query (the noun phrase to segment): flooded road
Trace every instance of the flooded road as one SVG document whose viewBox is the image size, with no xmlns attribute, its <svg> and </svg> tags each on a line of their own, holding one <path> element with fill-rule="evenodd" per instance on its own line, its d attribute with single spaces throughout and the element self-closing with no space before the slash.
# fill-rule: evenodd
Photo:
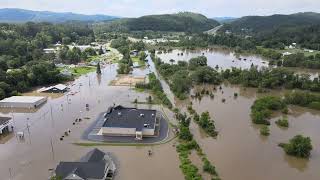
<svg viewBox="0 0 320 180">
<path fill-rule="evenodd" d="M 288 129 L 281 129 L 274 123 L 279 117 L 271 118 L 270 137 L 260 136 L 259 130 L 259 126 L 252 124 L 250 116 L 250 107 L 258 96 L 267 94 L 256 94 L 256 89 L 245 88 L 241 88 L 237 86 L 223 86 L 221 91 L 214 92 L 214 100 L 207 96 L 203 97 L 200 101 L 196 99 L 191 100 L 193 103 L 193 107 L 198 113 L 209 111 L 211 117 L 215 120 L 217 128 L 219 132 L 217 139 L 214 139 L 205 135 L 193 121 L 191 124 L 191 131 L 211 162 L 215 165 L 222 179 L 233 180 L 245 179 L 274 180 L 285 180 L 283 179 L 298 180 L 305 179 L 312 180 L 316 180 L 320 179 L 319 169 L 320 165 L 320 111 L 316 111 L 297 107 L 290 107 L 291 113 L 288 117 L 290 125 Z M 301 134 L 311 137 L 314 149 L 309 160 L 300 159 L 286 155 L 282 149 L 278 147 L 278 143 L 287 141 L 297 134 Z M 177 106 L 182 109 L 187 110 L 185 105 L 190 103 L 185 101 L 183 102 L 177 102 Z M 269 92 L 268 95 L 280 95 L 285 92 Z M 236 98 L 233 97 L 236 91 L 240 95 Z M 226 103 L 222 103 L 222 98 L 226 99 Z M 212 89 L 211 85 L 207 88 Z M 202 87 L 197 89 L 201 91 Z"/>
<path fill-rule="evenodd" d="M 74 145 L 72 143 L 85 141 L 80 138 L 84 131 L 94 122 L 96 117 L 114 103 L 132 107 L 132 103 L 136 97 L 140 101 L 145 101 L 149 94 L 135 91 L 129 87 L 109 86 L 110 81 L 116 78 L 116 65 L 107 65 L 102 71 L 102 75 L 98 76 L 95 72 L 82 76 L 72 83 L 70 93 L 59 97 L 49 97 L 47 102 L 39 109 L 35 110 L 5 109 L 0 109 L 1 115 L 13 117 L 14 122 L 15 132 L 23 131 L 25 135 L 25 140 L 19 140 L 14 136 L 4 144 L 0 144 L 0 166 L 1 180 L 36 180 L 47 179 L 52 174 L 52 170 L 61 161 L 76 161 L 94 147 L 85 147 Z M 118 171 L 116 179 L 143 179 L 146 177 L 149 179 L 184 179 L 179 166 L 179 160 L 175 148 L 171 145 L 176 142 L 174 141 L 163 145 L 140 147 L 110 146 L 102 146 L 98 148 L 104 151 L 112 153 L 116 158 Z M 132 75 L 145 75 L 149 70 L 135 69 Z M 60 137 L 70 128 L 71 134 L 60 141 Z M 152 157 L 147 156 L 147 151 L 152 149 L 153 153 Z M 85 105 L 87 102 L 90 106 L 90 110 L 86 112 Z M 77 122 L 73 125 L 76 118 L 82 118 L 83 122 Z M 150 108 L 149 105 L 136 105 L 142 108 Z M 152 105 L 151 108 L 159 108 Z"/>
</svg>

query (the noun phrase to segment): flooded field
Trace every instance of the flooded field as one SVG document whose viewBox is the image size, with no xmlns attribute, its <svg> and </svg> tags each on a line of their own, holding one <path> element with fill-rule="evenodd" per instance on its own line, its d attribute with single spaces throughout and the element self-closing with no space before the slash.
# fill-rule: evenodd
<svg viewBox="0 0 320 180">
<path fill-rule="evenodd" d="M 170 52 L 166 53 L 157 54 L 158 58 L 159 56 L 163 62 L 170 63 L 171 58 L 176 61 L 173 63 L 177 63 L 179 61 L 188 61 L 192 58 L 204 55 L 206 56 L 208 61 L 208 65 L 214 68 L 218 65 L 220 69 L 229 69 L 233 67 L 247 69 L 251 67 L 251 65 L 257 66 L 259 68 L 264 67 L 268 67 L 268 60 L 262 57 L 253 55 L 237 55 L 229 50 L 218 48 L 203 50 L 174 50 Z M 296 68 L 288 68 L 286 69 L 291 70 L 299 74 L 309 74 L 312 79 L 319 77 L 319 70 L 308 69 Z"/>
<path fill-rule="evenodd" d="M 267 94 L 257 94 L 255 89 L 247 89 L 234 86 L 223 86 L 222 91 L 219 90 L 214 93 L 214 100 L 208 96 L 204 97 L 200 101 L 196 99 L 191 100 L 193 103 L 193 107 L 198 113 L 209 111 L 211 117 L 215 120 L 217 129 L 219 130 L 219 136 L 215 139 L 206 136 L 193 121 L 191 124 L 191 130 L 203 150 L 207 155 L 209 160 L 214 163 L 222 179 L 233 180 L 243 179 L 276 180 L 281 180 L 285 179 L 296 180 L 306 179 L 311 180 L 318 180 L 320 177 L 319 171 L 320 163 L 320 112 L 292 106 L 290 108 L 291 112 L 288 117 L 290 125 L 288 129 L 281 129 L 273 122 L 278 119 L 277 117 L 271 118 L 270 137 L 260 136 L 259 130 L 259 126 L 252 124 L 250 116 L 250 108 L 257 96 L 265 95 Z M 314 149 L 309 160 L 301 159 L 285 155 L 284 151 L 277 144 L 281 142 L 286 142 L 291 138 L 297 134 L 301 134 L 311 137 Z M 190 103 L 177 101 L 177 105 L 182 109 L 186 109 L 185 105 Z M 285 92 L 269 92 L 268 95 L 280 95 Z M 240 95 L 236 98 L 232 95 L 236 92 Z M 226 99 L 226 103 L 222 103 L 222 98 Z M 202 90 L 202 87 L 197 89 Z"/>
<path fill-rule="evenodd" d="M 39 109 L 34 110 L 4 109 L 0 109 L 1 115 L 13 117 L 15 132 L 24 132 L 25 136 L 25 140 L 20 140 L 14 135 L 0 145 L 0 161 L 2 165 L 0 166 L 1 180 L 34 180 L 47 179 L 52 174 L 52 170 L 61 161 L 73 161 L 77 160 L 94 147 L 84 147 L 71 144 L 77 142 L 85 142 L 81 138 L 84 131 L 94 122 L 96 117 L 114 103 L 126 106 L 134 106 L 130 103 L 136 98 L 143 101 L 150 95 L 146 93 L 137 92 L 127 86 L 120 87 L 109 86 L 111 80 L 116 79 L 116 65 L 109 65 L 102 70 L 102 76 L 92 73 L 79 77 L 73 84 L 69 93 L 61 96 L 49 97 L 47 102 Z M 169 143 L 155 146 L 137 147 L 115 146 L 102 146 L 98 148 L 107 152 L 111 152 L 116 158 L 118 171 L 116 179 L 156 179 L 160 180 L 165 179 L 184 179 L 179 167 L 179 160 L 174 146 L 175 140 Z M 146 74 L 148 70 L 134 69 L 133 75 L 141 76 Z M 71 130 L 71 134 L 60 141 L 60 137 L 68 130 Z M 77 122 L 73 125 L 76 118 L 80 118 L 85 119 L 81 122 Z M 146 154 L 151 149 L 154 154 L 150 157 Z M 87 112 L 85 106 L 88 102 L 90 110 Z M 138 107 L 147 108 L 146 105 L 138 105 Z"/>
<path fill-rule="evenodd" d="M 177 61 L 188 61 L 192 58 L 200 56 L 206 56 L 208 61 L 208 65 L 214 68 L 215 68 L 217 64 L 220 68 L 225 69 L 231 68 L 233 67 L 246 69 L 250 68 L 253 63 L 254 66 L 263 67 L 268 67 L 268 61 L 260 57 L 251 55 L 246 56 L 240 55 L 242 56 L 237 56 L 232 52 L 231 51 L 222 49 L 218 48 L 220 49 L 196 50 L 174 50 L 168 53 L 157 54 L 157 56 L 161 58 L 163 62 L 170 63 L 171 58 L 172 59 L 176 61 L 175 63 L 177 63 Z"/>
<path fill-rule="evenodd" d="M 199 144 L 209 159 L 216 167 L 222 179 L 231 180 L 245 179 L 274 180 L 281 180 L 285 179 L 298 180 L 302 179 L 319 180 L 320 154 L 320 112 L 296 107 L 290 107 L 291 112 L 288 117 L 290 125 L 289 129 L 281 129 L 273 123 L 277 118 L 272 119 L 272 124 L 270 128 L 271 135 L 267 137 L 260 136 L 259 127 L 252 124 L 250 117 L 250 108 L 256 97 L 266 94 L 256 94 L 256 89 L 242 88 L 236 86 L 224 85 L 222 91 L 216 91 L 214 99 L 205 96 L 200 100 L 192 99 L 194 109 L 199 113 L 207 110 L 214 119 L 220 135 L 215 139 L 208 137 L 192 122 L 191 130 Z M 52 174 L 52 170 L 61 161 L 74 161 L 93 148 L 74 145 L 72 143 L 85 141 L 81 139 L 82 134 L 95 120 L 98 115 L 114 103 L 130 107 L 135 98 L 144 102 L 149 94 L 135 91 L 127 86 L 109 86 L 110 82 L 116 78 L 116 65 L 107 65 L 100 76 L 94 73 L 82 76 L 74 82 L 68 94 L 55 96 L 49 96 L 48 101 L 40 109 L 32 110 L 10 109 L 0 109 L 1 115 L 13 117 L 15 132 L 23 131 L 25 135 L 25 140 L 19 140 L 14 134 L 6 138 L 0 145 L 0 172 L 3 180 L 25 180 L 46 179 Z M 100 149 L 111 153 L 115 156 L 118 167 L 118 172 L 115 179 L 127 180 L 138 179 L 185 179 L 179 167 L 180 162 L 174 146 L 176 139 L 166 144 L 140 147 L 124 146 L 99 146 Z M 296 134 L 301 134 L 311 137 L 314 149 L 309 160 L 298 159 L 285 155 L 282 149 L 277 146 L 279 142 L 286 142 Z M 175 102 L 178 107 L 185 110 L 190 101 L 176 101 L 165 81 L 161 80 L 162 85 L 170 100 Z M 156 71 L 149 57 L 150 68 L 144 69 L 134 69 L 133 76 L 143 76 L 150 72 Z M 194 153 L 189 157 L 200 168 L 200 161 Z M 70 128 L 71 134 L 60 141 L 60 137 Z M 138 105 L 138 107 L 149 108 L 157 108 L 156 106 L 144 105 Z M 276 91 L 269 94 L 282 95 L 284 91 Z M 82 122 L 74 123 L 76 118 L 84 118 Z M 153 154 L 150 158 L 147 154 L 148 150 L 152 150 Z M 86 111 L 85 104 L 89 104 L 90 111 Z M 174 113 L 167 112 L 171 120 Z M 232 97 L 235 92 L 240 95 L 236 98 Z M 222 98 L 226 99 L 225 103 L 221 102 Z"/>
</svg>

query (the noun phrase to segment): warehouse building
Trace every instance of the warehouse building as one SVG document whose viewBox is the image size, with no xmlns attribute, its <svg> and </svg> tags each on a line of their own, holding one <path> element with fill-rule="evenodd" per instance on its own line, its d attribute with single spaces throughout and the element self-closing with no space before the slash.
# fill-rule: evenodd
<svg viewBox="0 0 320 180">
<path fill-rule="evenodd" d="M 13 97 L 6 98 L 0 101 L 0 107 L 5 108 L 36 108 L 38 107 L 47 101 L 47 99 L 46 97 L 34 96 L 11 96 Z"/>
<path fill-rule="evenodd" d="M 134 136 L 137 140 L 141 140 L 143 136 L 156 136 L 156 128 L 160 126 L 157 124 L 157 120 L 156 116 L 157 112 L 156 110 L 143 109 L 131 108 L 126 108 L 122 106 L 117 106 L 115 107 L 110 107 L 104 115 L 104 122 L 102 128 L 101 126 L 100 134 L 104 135 L 113 136 Z"/>
</svg>

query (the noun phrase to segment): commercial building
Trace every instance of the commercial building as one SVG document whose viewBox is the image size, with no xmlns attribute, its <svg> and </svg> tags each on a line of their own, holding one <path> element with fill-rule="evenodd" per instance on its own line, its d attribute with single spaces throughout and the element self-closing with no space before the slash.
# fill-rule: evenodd
<svg viewBox="0 0 320 180">
<path fill-rule="evenodd" d="M 101 126 L 100 134 L 104 135 L 115 136 L 133 136 L 137 138 L 135 139 L 141 140 L 143 136 L 156 136 L 156 128 L 159 127 L 159 123 L 157 123 L 157 111 L 155 110 L 144 109 L 130 108 L 126 108 L 122 106 L 117 106 L 115 107 L 110 107 L 104 115 L 104 122 L 102 128 Z"/>
<path fill-rule="evenodd" d="M 34 96 L 11 96 L 13 97 L 6 98 L 0 101 L 0 107 L 5 108 L 36 108 L 38 107 L 47 101 L 47 99 L 46 97 Z"/>
<path fill-rule="evenodd" d="M 116 168 L 115 164 L 112 159 L 109 155 L 95 148 L 95 149 L 89 152 L 83 157 L 81 158 L 79 162 L 60 162 L 55 171 L 55 176 L 60 178 L 63 180 L 105 180 L 112 179 L 116 170 Z"/>
</svg>

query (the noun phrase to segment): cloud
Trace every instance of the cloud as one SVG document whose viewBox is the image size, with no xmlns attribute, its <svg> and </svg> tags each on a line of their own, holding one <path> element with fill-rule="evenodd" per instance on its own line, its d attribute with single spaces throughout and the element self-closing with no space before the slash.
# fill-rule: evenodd
<svg viewBox="0 0 320 180">
<path fill-rule="evenodd" d="M 0 0 L 0 8 L 17 8 L 37 10 L 44 10 L 62 12 L 71 12 L 89 14 L 104 14 L 131 17 L 135 17 L 150 14 L 155 14 L 170 13 L 182 11 L 187 11 L 198 12 L 207 15 L 208 17 L 221 16 L 233 16 L 256 15 L 266 15 L 278 13 L 283 13 L 285 14 L 306 11 L 318 11 L 320 7 L 320 0 L 240 0 L 162 0 L 86 0 Z"/>
</svg>

